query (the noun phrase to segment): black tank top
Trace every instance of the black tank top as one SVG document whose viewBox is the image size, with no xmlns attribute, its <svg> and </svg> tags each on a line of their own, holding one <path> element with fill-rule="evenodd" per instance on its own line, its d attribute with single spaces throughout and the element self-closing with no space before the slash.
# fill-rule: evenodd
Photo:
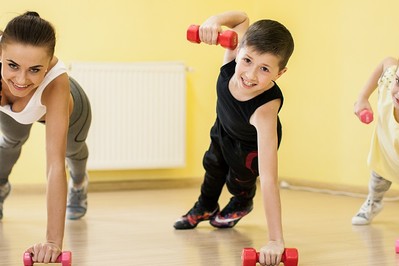
<svg viewBox="0 0 399 266">
<path fill-rule="evenodd" d="M 257 108 L 270 101 L 277 99 L 281 99 L 281 103 L 279 110 L 281 109 L 283 102 L 283 95 L 277 84 L 276 84 L 271 88 L 259 95 L 247 101 L 239 101 L 233 97 L 229 90 L 229 82 L 235 71 L 236 64 L 234 60 L 221 67 L 219 76 L 217 82 L 217 105 L 216 110 L 219 121 L 223 128 L 230 137 L 239 141 L 250 144 L 257 144 L 257 132 L 255 127 L 249 123 L 250 118 Z M 280 144 L 282 132 L 281 131 L 281 124 L 278 117 L 277 129 L 278 137 L 278 143 Z"/>
</svg>

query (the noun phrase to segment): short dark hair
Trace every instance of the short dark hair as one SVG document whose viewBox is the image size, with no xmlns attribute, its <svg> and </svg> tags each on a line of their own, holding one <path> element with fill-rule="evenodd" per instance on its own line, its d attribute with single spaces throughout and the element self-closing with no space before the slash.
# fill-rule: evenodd
<svg viewBox="0 0 399 266">
<path fill-rule="evenodd" d="M 50 56 L 53 57 L 54 53 L 56 40 L 54 27 L 47 21 L 41 18 L 37 12 L 29 11 L 12 19 L 6 26 L 2 34 L 0 44 L 9 44 L 14 42 L 29 45 L 42 47 L 46 47 Z"/>
<path fill-rule="evenodd" d="M 262 54 L 265 53 L 270 53 L 280 57 L 280 62 L 279 66 L 280 70 L 286 67 L 289 59 L 293 52 L 294 48 L 294 42 L 291 34 L 287 28 L 279 22 L 273 20 L 266 19 L 260 20 L 252 24 L 248 29 L 243 37 L 240 45 L 243 47 L 247 46 L 254 48 L 258 52 Z"/>
</svg>

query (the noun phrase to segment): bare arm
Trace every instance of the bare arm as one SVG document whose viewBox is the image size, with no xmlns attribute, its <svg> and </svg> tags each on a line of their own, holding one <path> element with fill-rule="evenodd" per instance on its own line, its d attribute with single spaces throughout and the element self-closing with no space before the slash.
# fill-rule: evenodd
<svg viewBox="0 0 399 266">
<path fill-rule="evenodd" d="M 381 76 L 386 69 L 391 66 L 397 64 L 397 60 L 391 57 L 387 57 L 380 63 L 377 66 L 374 70 L 361 91 L 356 102 L 355 101 L 354 111 L 357 116 L 359 116 L 361 111 L 364 109 L 372 110 L 371 106 L 369 102 L 369 98 L 378 86 L 378 81 Z"/>
<path fill-rule="evenodd" d="M 36 244 L 25 251 L 33 254 L 32 261 L 42 263 L 55 262 L 62 250 L 63 239 L 64 235 L 66 206 L 67 185 L 65 167 L 65 161 L 67 137 L 67 133 L 69 124 L 69 101 L 70 97 L 69 82 L 67 74 L 62 74 L 52 81 L 43 92 L 42 99 L 42 103 L 47 107 L 45 119 L 46 123 L 46 166 L 47 182 L 47 219 L 46 242 Z"/>
<path fill-rule="evenodd" d="M 237 11 L 229 11 L 222 13 L 209 17 L 200 27 L 199 35 L 202 42 L 213 45 L 217 44 L 218 33 L 222 32 L 222 26 L 227 27 L 232 30 L 236 32 L 238 36 L 238 40 L 239 42 L 249 26 L 249 18 L 245 12 Z M 234 50 L 226 49 L 224 63 L 226 63 L 234 59 L 236 55 L 238 47 Z"/>
<path fill-rule="evenodd" d="M 67 75 L 63 74 L 50 83 L 51 88 L 46 89 L 44 96 L 47 109 L 46 120 L 46 143 L 47 165 L 47 180 L 48 178 L 47 193 L 48 222 L 47 229 L 47 241 L 54 243 L 62 247 L 65 219 L 67 185 L 65 167 L 65 160 L 68 128 L 69 124 L 69 98 L 70 94 L 69 85 L 69 81 Z"/>
<path fill-rule="evenodd" d="M 277 151 L 278 147 L 277 124 L 277 116 L 281 101 L 279 100 L 274 100 L 258 108 L 252 116 L 250 122 L 256 127 L 258 136 L 258 155 L 259 167 L 260 183 L 264 207 L 268 228 L 269 236 L 269 240 L 266 246 L 262 248 L 259 260 L 261 264 L 272 265 L 277 264 L 281 260 L 281 256 L 284 250 L 284 244 L 282 224 L 280 194 L 278 182 L 278 164 Z"/>
<path fill-rule="evenodd" d="M 27 252 L 33 253 L 33 261 L 40 262 L 46 263 L 51 262 L 55 262 L 61 252 L 63 242 L 65 223 L 67 186 L 65 167 L 65 160 L 68 128 L 69 124 L 69 101 L 70 97 L 69 82 L 67 74 L 62 74 L 53 80 L 45 89 L 42 96 L 42 103 L 47 107 L 45 119 L 46 123 L 46 153 L 47 195 L 47 219 L 46 242 L 37 244 L 28 249 Z"/>
</svg>

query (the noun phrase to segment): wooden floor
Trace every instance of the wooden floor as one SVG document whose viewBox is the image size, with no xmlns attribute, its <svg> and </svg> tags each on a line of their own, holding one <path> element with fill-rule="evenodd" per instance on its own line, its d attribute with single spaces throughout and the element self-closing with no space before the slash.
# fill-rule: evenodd
<svg viewBox="0 0 399 266">
<path fill-rule="evenodd" d="M 256 198 L 254 211 L 238 223 L 234 229 L 215 229 L 206 222 L 201 223 L 195 230 L 177 231 L 172 226 L 176 218 L 183 214 L 192 206 L 198 195 L 199 187 L 173 189 L 121 191 L 117 192 L 90 192 L 89 197 L 89 211 L 84 219 L 77 221 L 67 221 L 64 246 L 64 250 L 71 250 L 73 254 L 73 265 L 85 266 L 120 265 L 171 265 L 214 266 L 241 265 L 241 250 L 245 247 L 254 247 L 258 249 L 265 243 L 267 232 L 259 193 Z M 399 258 L 394 249 L 395 241 L 399 236 L 399 202 L 386 202 L 384 210 L 375 220 L 373 225 L 356 227 L 351 225 L 350 220 L 364 199 L 300 191 L 281 190 L 286 247 L 296 247 L 299 251 L 299 265 L 365 265 L 399 265 Z M 15 190 L 5 202 L 5 216 L 0 225 L 0 266 L 22 265 L 22 252 L 31 244 L 42 241 L 45 234 L 45 197 L 41 194 L 19 193 Z M 227 203 L 229 196 L 225 190 L 220 202 L 222 206 Z"/>
</svg>

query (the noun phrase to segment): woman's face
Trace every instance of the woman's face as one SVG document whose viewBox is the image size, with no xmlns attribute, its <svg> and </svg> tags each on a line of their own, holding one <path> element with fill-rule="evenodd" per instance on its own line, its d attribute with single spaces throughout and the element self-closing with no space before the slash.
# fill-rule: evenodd
<svg viewBox="0 0 399 266">
<path fill-rule="evenodd" d="M 9 44 L 3 44 L 0 58 L 2 63 L 1 72 L 3 81 L 6 83 L 11 93 L 17 97 L 25 97 L 38 87 L 43 80 L 50 63 L 50 58 L 45 47 L 39 47 L 14 43 Z"/>
</svg>

